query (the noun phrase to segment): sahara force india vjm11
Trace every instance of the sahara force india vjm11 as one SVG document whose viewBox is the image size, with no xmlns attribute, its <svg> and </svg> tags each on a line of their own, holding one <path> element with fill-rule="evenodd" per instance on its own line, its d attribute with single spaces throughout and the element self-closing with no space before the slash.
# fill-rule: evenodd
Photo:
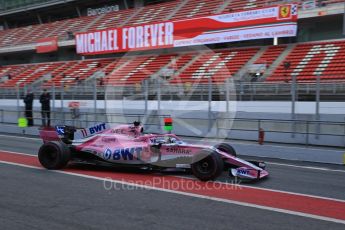
<svg viewBox="0 0 345 230">
<path fill-rule="evenodd" d="M 99 124 L 83 129 L 77 129 L 71 126 L 56 126 L 54 130 L 41 130 L 40 135 L 44 142 L 40 148 L 38 154 L 39 161 L 45 168 L 54 170 L 64 168 L 69 162 L 113 166 L 138 167 L 138 168 L 161 171 L 174 169 L 183 170 L 191 172 L 194 176 L 203 181 L 213 180 L 222 174 L 223 171 L 228 171 L 230 176 L 248 180 L 257 180 L 267 177 L 268 173 L 263 162 L 251 161 L 246 161 L 237 157 L 236 153 L 232 146 L 225 143 L 221 143 L 214 146 L 199 144 L 190 144 L 182 140 L 177 136 L 173 134 L 144 134 L 143 129 L 139 122 L 132 123 L 134 124 L 111 127 L 105 123 Z"/>
</svg>

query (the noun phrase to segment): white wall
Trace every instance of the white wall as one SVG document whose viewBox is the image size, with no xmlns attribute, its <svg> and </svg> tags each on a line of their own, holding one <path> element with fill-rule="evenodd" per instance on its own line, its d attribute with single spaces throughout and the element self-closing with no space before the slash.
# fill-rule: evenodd
<svg viewBox="0 0 345 230">
<path fill-rule="evenodd" d="M 231 111 L 273 113 L 291 113 L 291 102 L 281 101 L 233 101 L 229 103 Z M 203 110 L 208 111 L 208 102 L 202 101 L 161 101 L 161 110 L 196 110 L 194 111 Z M 107 100 L 107 109 L 118 109 L 122 110 L 131 109 L 145 109 L 145 101 L 137 101 Z M 334 114 L 345 115 L 345 102 L 320 102 L 320 114 Z M 315 114 L 315 110 L 316 102 L 296 102 L 296 114 Z M 17 104 L 17 100 L 0 99 L 0 109 L 8 108 L 10 107 L 15 109 Z M 212 111 L 226 111 L 226 102 L 212 101 Z M 83 100 L 81 108 L 85 108 L 93 109 L 95 103 L 91 100 Z M 157 101 L 149 101 L 149 109 L 153 110 L 157 109 Z M 105 107 L 104 101 L 97 101 L 97 108 L 104 109 Z M 79 101 L 77 100 L 65 100 L 63 104 L 63 108 L 68 108 L 68 103 L 71 101 Z M 40 108 L 40 104 L 38 100 L 34 100 L 34 107 L 38 109 Z M 55 102 L 55 108 L 61 108 L 61 101 L 57 100 Z M 19 100 L 19 105 L 24 106 L 23 100 Z"/>
</svg>

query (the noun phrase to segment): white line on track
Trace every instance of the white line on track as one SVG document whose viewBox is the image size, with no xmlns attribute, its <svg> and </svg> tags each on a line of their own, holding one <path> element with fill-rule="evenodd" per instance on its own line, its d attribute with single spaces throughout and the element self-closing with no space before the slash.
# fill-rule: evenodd
<svg viewBox="0 0 345 230">
<path fill-rule="evenodd" d="M 25 153 L 15 152 L 15 151 L 1 150 L 0 148 L 0 153 L 1 151 L 4 152 L 14 154 L 20 155 L 24 155 L 28 156 L 37 157 L 37 155 Z"/>
<path fill-rule="evenodd" d="M 286 191 L 273 189 L 265 188 L 258 187 L 245 185 L 240 185 L 243 187 L 256 189 L 268 191 L 283 193 L 294 195 L 306 196 L 307 197 L 315 198 L 327 200 L 340 202 L 345 203 L 345 200 L 337 199 L 336 198 L 324 197 L 315 195 L 305 194 L 301 193 L 293 192 Z"/>
<path fill-rule="evenodd" d="M 292 192 L 281 190 L 266 188 L 253 186 L 240 184 L 239 186 L 241 187 L 254 189 L 266 191 L 282 193 L 293 195 L 303 196 L 308 197 L 320 199 L 334 201 L 345 203 L 345 200 L 338 199 L 334 198 L 320 196 L 308 194 L 300 193 L 296 192 Z M 186 176 L 175 176 L 178 177 L 186 179 L 197 180 L 199 180 L 198 179 Z M 220 181 L 216 181 L 217 183 L 224 184 L 228 184 L 230 183 Z"/>
<path fill-rule="evenodd" d="M 345 173 L 345 170 L 341 170 L 325 168 L 321 167 L 305 166 L 295 165 L 291 164 L 287 164 L 272 162 L 264 162 L 267 164 L 282 166 L 292 167 L 296 168 L 300 168 L 314 170 L 326 171 L 335 172 L 340 172 Z"/>
<path fill-rule="evenodd" d="M 271 211 L 287 214 L 299 216 L 309 218 L 325 221 L 337 223 L 341 224 L 345 224 L 345 220 L 343 220 L 332 218 L 315 215 L 299 212 L 281 209 L 252 204 L 251 203 L 241 202 L 219 198 L 212 197 L 208 196 L 195 194 L 184 192 L 177 191 L 143 185 L 115 180 L 111 180 L 107 178 L 106 181 L 113 182 L 118 184 L 125 185 L 152 190 L 182 195 L 197 198 L 226 203 L 248 207 Z M 57 173 L 75 176 L 92 179 L 103 181 L 106 179 L 102 178 L 91 176 L 68 172 L 62 171 L 51 171 Z M 42 168 L 15 163 L 3 161 L 0 161 L 1 163 L 29 168 L 42 170 Z"/>
<path fill-rule="evenodd" d="M 41 140 L 40 138 L 30 137 L 21 136 L 7 135 L 0 134 L 0 137 L 6 137 L 15 138 L 22 139 L 33 140 L 37 141 Z"/>
</svg>

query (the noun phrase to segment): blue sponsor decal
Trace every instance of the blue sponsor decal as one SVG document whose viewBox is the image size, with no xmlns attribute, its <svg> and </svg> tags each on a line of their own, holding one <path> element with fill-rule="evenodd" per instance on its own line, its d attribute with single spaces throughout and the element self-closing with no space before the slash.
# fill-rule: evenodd
<svg viewBox="0 0 345 230">
<path fill-rule="evenodd" d="M 56 127 L 56 131 L 58 135 L 64 135 L 65 133 L 64 127 L 65 128 L 64 126 L 56 126 L 55 129 Z"/>
<path fill-rule="evenodd" d="M 116 161 L 117 160 L 129 160 L 140 159 L 143 148 L 141 147 L 135 147 L 131 148 L 128 148 L 116 149 L 113 151 L 109 150 L 111 149 L 106 149 L 104 153 L 103 154 L 104 159 L 108 160 L 111 159 Z"/>
<path fill-rule="evenodd" d="M 120 152 L 123 159 L 124 160 L 133 160 L 133 158 L 134 148 L 128 148 L 124 149 L 121 149 Z"/>
<path fill-rule="evenodd" d="M 238 169 L 237 172 L 237 174 L 244 175 L 248 175 L 249 174 L 249 170 L 245 169 Z"/>
<path fill-rule="evenodd" d="M 106 125 L 105 123 L 101 123 L 103 124 L 96 125 L 92 127 L 89 128 L 89 132 L 91 135 L 95 133 L 97 133 L 106 129 Z"/>
<path fill-rule="evenodd" d="M 112 152 L 108 147 L 103 154 L 103 158 L 107 160 L 109 160 L 112 154 Z"/>
</svg>

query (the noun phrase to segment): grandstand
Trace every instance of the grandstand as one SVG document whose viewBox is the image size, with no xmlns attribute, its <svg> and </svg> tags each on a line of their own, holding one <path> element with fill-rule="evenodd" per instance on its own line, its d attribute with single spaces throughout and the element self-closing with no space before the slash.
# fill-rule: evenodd
<svg viewBox="0 0 345 230">
<path fill-rule="evenodd" d="M 170 48 L 165 51 L 146 51 L 139 54 L 123 53 L 89 56 L 75 55 L 75 46 L 74 35 L 79 32 L 91 31 L 169 21 L 186 20 L 204 16 L 217 15 L 223 13 L 236 12 L 281 4 L 286 1 L 262 0 L 233 1 L 225 0 L 209 1 L 205 0 L 145 1 L 124 1 L 125 5 L 117 1 L 110 1 L 119 5 L 120 10 L 92 16 L 86 16 L 84 11 L 80 9 L 85 6 L 92 6 L 92 1 L 71 1 L 67 3 L 63 1 L 0 1 L 4 30 L 0 31 L 0 88 L 27 87 L 47 87 L 76 86 L 82 84 L 88 84 L 94 78 L 96 73 L 103 72 L 102 82 L 109 86 L 142 84 L 144 80 L 160 75 L 161 69 L 173 69 L 174 73 L 167 79 L 170 84 L 200 84 L 209 83 L 209 77 L 212 83 L 221 85 L 229 78 L 239 82 L 260 82 L 269 85 L 277 83 L 290 83 L 295 76 L 298 82 L 309 83 L 313 84 L 319 75 L 322 82 L 341 82 L 345 80 L 345 63 L 341 60 L 345 55 L 345 41 L 342 34 L 342 27 L 343 1 L 334 0 L 316 1 L 316 6 L 311 9 L 304 9 L 302 1 L 296 1 L 300 9 L 298 24 L 300 28 L 296 38 L 279 38 L 279 44 L 272 45 L 272 39 L 262 39 L 251 41 L 207 45 L 208 49 L 201 49 L 192 51 Z M 66 11 L 75 8 L 79 10 L 79 15 L 64 19 L 17 27 L 12 23 L 5 23 L 12 14 L 13 9 L 23 13 L 20 9 L 35 7 L 48 12 L 51 7 L 57 7 L 61 4 L 67 4 Z M 56 38 L 58 42 L 58 50 L 49 54 L 36 53 L 37 41 L 43 38 L 52 38 Z M 321 21 L 318 33 L 306 26 L 311 19 Z M 264 70 L 260 69 L 259 77 L 253 80 L 252 76 L 257 73 L 253 69 L 255 65 L 264 66 Z M 102 1 L 94 6 L 99 7 Z"/>
</svg>

